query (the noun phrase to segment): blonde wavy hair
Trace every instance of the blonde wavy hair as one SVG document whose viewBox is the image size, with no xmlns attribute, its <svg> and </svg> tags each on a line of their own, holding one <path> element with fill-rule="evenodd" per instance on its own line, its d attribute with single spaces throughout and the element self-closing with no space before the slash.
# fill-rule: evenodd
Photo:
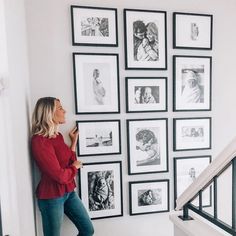
<svg viewBox="0 0 236 236">
<path fill-rule="evenodd" d="M 41 135 L 44 137 L 48 137 L 50 138 L 57 134 L 58 134 L 58 125 L 54 123 L 53 119 L 56 108 L 56 101 L 59 101 L 59 99 L 52 97 L 43 97 L 38 100 L 34 109 L 34 111 L 32 117 L 32 135 Z"/>
</svg>

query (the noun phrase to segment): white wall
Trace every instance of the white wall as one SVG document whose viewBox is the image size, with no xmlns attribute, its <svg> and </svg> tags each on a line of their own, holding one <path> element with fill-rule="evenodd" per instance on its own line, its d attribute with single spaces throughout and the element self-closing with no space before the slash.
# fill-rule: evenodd
<svg viewBox="0 0 236 236">
<path fill-rule="evenodd" d="M 235 88 L 236 84 L 235 77 L 236 32 L 233 25 L 236 20 L 236 5 L 235 0 L 180 0 L 176 1 L 170 0 L 157 1 L 153 0 L 140 1 L 130 0 L 111 1 L 87 0 L 70 0 L 66 1 L 50 0 L 26 0 L 26 6 L 29 42 L 30 68 L 30 81 L 32 108 L 38 98 L 44 96 L 52 96 L 59 97 L 67 111 L 67 124 L 62 128 L 62 132 L 66 134 L 67 130 L 74 126 L 76 119 L 120 119 L 122 131 L 122 155 L 114 156 L 87 157 L 82 159 L 84 162 L 122 160 L 123 170 L 124 217 L 113 218 L 94 221 L 96 236 L 107 236 L 134 235 L 139 236 L 144 235 L 155 235 L 168 236 L 173 235 L 173 227 L 168 218 L 168 213 L 133 216 L 129 216 L 128 187 L 128 181 L 170 178 L 171 195 L 170 200 L 171 209 L 173 209 L 173 157 L 179 156 L 202 155 L 207 154 L 215 156 L 235 135 L 236 125 L 235 119 L 236 115 L 236 109 Z M 119 53 L 120 61 L 120 83 L 121 115 L 93 115 L 75 116 L 73 86 L 72 63 L 72 52 L 96 52 Z M 155 9 L 167 11 L 168 45 L 168 71 L 124 71 L 123 8 Z M 132 118 L 151 118 L 154 117 L 169 117 L 169 173 L 131 176 L 127 175 L 127 152 L 125 120 Z M 213 70 L 212 77 L 213 91 L 212 96 L 213 107 L 211 112 L 172 112 L 172 55 L 208 55 L 213 57 Z M 72 4 L 118 8 L 119 48 L 89 47 L 71 47 L 71 31 L 69 6 Z M 125 105 L 124 76 L 168 76 L 168 113 L 125 114 Z M 172 15 L 173 11 L 179 11 L 214 14 L 213 51 L 179 50 L 172 49 Z M 213 125 L 212 150 L 173 153 L 172 117 L 194 117 L 196 116 L 212 116 Z M 75 234 L 75 229 L 66 218 L 63 231 L 63 236 Z M 38 216 L 39 231 L 41 236 L 40 220 Z"/>
<path fill-rule="evenodd" d="M 0 13 L 1 20 L 0 29 L 1 33 L 0 38 L 0 48 L 3 49 L 0 53 L 0 76 L 4 78 L 8 88 L 1 94 L 0 101 L 0 108 L 1 112 L 0 116 L 1 130 L 0 140 L 1 146 L 1 166 L 0 170 L 1 176 L 0 186 L 1 190 L 1 198 L 3 225 L 3 231 L 4 235 L 13 235 L 17 236 L 26 235 L 35 235 L 33 197 L 31 171 L 31 165 L 29 151 L 29 136 L 28 138 L 29 123 L 28 119 L 29 95 L 27 46 L 25 16 L 25 8 L 23 0 L 1 0 L 0 3 L 1 15 Z"/>
</svg>

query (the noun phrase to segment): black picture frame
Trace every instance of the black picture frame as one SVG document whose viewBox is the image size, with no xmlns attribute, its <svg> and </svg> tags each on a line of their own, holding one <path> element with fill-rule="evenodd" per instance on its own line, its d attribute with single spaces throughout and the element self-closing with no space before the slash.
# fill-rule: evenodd
<svg viewBox="0 0 236 236">
<path fill-rule="evenodd" d="M 76 125 L 79 131 L 79 137 L 77 147 L 77 152 L 79 156 L 91 156 L 108 155 L 112 155 L 121 154 L 121 135 L 120 120 L 79 120 L 81 121 L 76 121 Z"/>
<path fill-rule="evenodd" d="M 211 137 L 212 133 L 212 121 L 211 117 L 191 117 L 187 118 L 174 118 L 173 121 L 173 150 L 176 151 L 181 151 L 200 150 L 204 150 L 211 149 L 212 141 Z"/>
<path fill-rule="evenodd" d="M 212 50 L 212 45 L 213 25 L 213 15 L 209 14 L 186 13 L 184 12 L 173 12 L 173 48 L 178 49 L 208 50 Z"/>
<path fill-rule="evenodd" d="M 135 181 L 129 182 L 129 196 L 130 206 L 129 213 L 131 216 L 138 215 L 157 213 L 169 212 L 169 180 L 167 179 L 162 179 L 160 180 L 137 181 Z"/>
<path fill-rule="evenodd" d="M 173 158 L 174 176 L 174 204 L 176 208 L 176 200 L 195 180 L 210 163 L 211 163 L 212 159 L 211 155 L 205 155 L 201 156 L 195 156 L 175 157 Z M 208 188 L 204 189 L 202 193 L 202 197 L 203 207 L 208 207 L 212 205 L 212 189 L 210 185 Z M 193 200 L 193 204 L 198 206 L 199 202 L 197 198 Z"/>
<path fill-rule="evenodd" d="M 126 77 L 126 113 L 145 112 L 166 112 L 168 103 L 167 98 L 167 77 Z"/>
<path fill-rule="evenodd" d="M 126 121 L 127 127 L 127 133 L 128 155 L 128 175 L 144 174 L 155 173 L 168 172 L 168 118 L 163 118 L 159 119 L 155 118 L 156 119 L 130 119 Z"/>
<path fill-rule="evenodd" d="M 92 220 L 99 219 L 123 216 L 123 198 L 122 175 L 122 161 L 115 161 L 111 162 L 106 162 L 84 163 L 82 168 L 80 168 L 79 173 L 79 195 L 85 206 Z M 101 196 L 99 189 L 102 186 L 106 190 L 103 196 Z"/>
<path fill-rule="evenodd" d="M 120 113 L 119 69 L 119 58 L 118 54 L 94 53 L 73 53 L 73 69 L 75 101 L 75 108 L 76 114 L 97 114 L 116 113 Z"/>
<path fill-rule="evenodd" d="M 173 111 L 210 111 L 212 106 L 212 56 L 200 56 L 178 55 L 174 55 L 173 58 Z"/>
<path fill-rule="evenodd" d="M 72 37 L 72 46 L 91 46 L 114 47 L 118 47 L 118 32 L 117 13 L 117 9 L 115 8 L 94 7 L 88 6 L 82 6 L 72 5 L 70 9 L 71 9 L 71 15 Z"/>
<path fill-rule="evenodd" d="M 133 9 L 124 9 L 124 22 L 125 60 L 125 69 L 132 70 L 167 70 L 167 40 L 166 11 L 147 10 Z M 134 36 L 134 31 L 135 34 L 139 33 L 138 37 Z M 141 31 L 143 32 L 136 32 Z"/>
</svg>

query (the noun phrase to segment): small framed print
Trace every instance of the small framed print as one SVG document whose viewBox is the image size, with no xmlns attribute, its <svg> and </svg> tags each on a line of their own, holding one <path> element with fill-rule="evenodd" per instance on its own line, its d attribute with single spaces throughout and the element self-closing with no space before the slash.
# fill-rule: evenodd
<svg viewBox="0 0 236 236">
<path fill-rule="evenodd" d="M 85 46 L 118 46 L 117 18 L 117 9 L 111 8 L 92 7 L 84 6 L 76 6 L 72 5 L 71 8 L 72 35 L 72 45 Z"/>
<path fill-rule="evenodd" d="M 174 137 L 174 151 L 180 151 L 197 150 L 210 149 L 211 147 L 211 118 L 209 117 L 204 117 L 199 118 L 178 118 L 174 119 L 173 129 Z"/>
<path fill-rule="evenodd" d="M 166 16 L 166 12 L 164 11 L 145 10 L 129 9 L 124 9 L 124 17 L 125 39 L 125 60 L 126 58 L 125 67 L 127 69 L 138 69 L 161 70 L 167 70 L 167 49 Z"/>
<path fill-rule="evenodd" d="M 137 77 L 126 77 L 126 112 L 150 112 L 167 111 L 167 77 L 143 77 L 145 78 Z"/>
<path fill-rule="evenodd" d="M 175 206 L 176 204 L 176 199 L 189 187 L 202 172 L 210 163 L 211 161 L 211 156 L 193 156 L 189 157 L 180 157 L 174 158 L 174 192 Z M 211 195 L 212 197 L 211 190 L 212 192 L 211 187 L 207 187 L 202 193 L 202 204 L 204 207 L 212 205 L 211 204 Z M 195 205 L 199 205 L 199 203 L 198 199 L 195 199 L 192 203 Z"/>
<path fill-rule="evenodd" d="M 119 88 L 119 66 L 118 54 L 104 54 L 82 53 L 73 53 L 74 80 L 76 114 L 90 114 L 113 113 L 120 113 Z"/>
<path fill-rule="evenodd" d="M 130 175 L 137 174 L 142 174 L 164 172 L 168 172 L 168 141 L 167 134 L 168 136 L 167 127 L 167 119 L 140 119 L 138 120 L 127 120 L 127 129 L 128 133 L 127 137 L 128 141 L 128 170 Z"/>
<path fill-rule="evenodd" d="M 213 15 L 206 14 L 184 13 L 178 12 L 174 12 L 173 15 L 173 28 L 174 26 L 173 33 L 174 44 L 173 46 L 174 48 L 183 49 L 193 49 L 208 50 L 212 50 L 212 42 L 213 20 Z"/>
<path fill-rule="evenodd" d="M 122 183 L 122 174 L 121 161 L 117 161 L 115 162 L 107 162 L 87 163 L 82 166 L 84 167 L 79 169 L 79 190 L 80 196 L 88 212 L 91 219 L 97 219 L 114 217 L 123 216 L 123 206 Z"/>
<path fill-rule="evenodd" d="M 88 120 L 84 121 L 77 121 L 77 126 L 79 131 L 78 150 L 78 156 L 105 155 L 120 154 L 121 150 L 120 121 L 118 120 Z"/>
<path fill-rule="evenodd" d="M 169 180 L 165 179 L 161 180 L 141 181 L 132 182 L 129 182 L 130 202 L 130 215 L 135 215 L 146 214 L 155 213 L 168 212 L 169 210 Z"/>
<path fill-rule="evenodd" d="M 174 56 L 173 59 L 173 85 L 174 83 L 173 90 L 173 111 L 207 111 L 211 110 L 211 81 L 212 61 L 212 57 L 194 56 Z"/>
</svg>

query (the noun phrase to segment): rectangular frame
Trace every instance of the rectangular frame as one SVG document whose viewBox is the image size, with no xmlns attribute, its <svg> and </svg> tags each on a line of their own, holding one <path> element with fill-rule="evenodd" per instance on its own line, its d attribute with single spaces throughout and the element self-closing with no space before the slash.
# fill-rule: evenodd
<svg viewBox="0 0 236 236">
<path fill-rule="evenodd" d="M 118 45 L 117 9 L 113 8 L 90 7 L 88 6 L 79 6 L 71 5 L 71 13 L 72 35 L 72 45 L 77 46 L 75 45 L 82 46 L 110 46 L 117 47 Z"/>
<path fill-rule="evenodd" d="M 212 57 L 204 56 L 184 56 L 181 55 L 177 56 L 173 56 L 173 95 L 173 111 L 210 111 L 211 107 L 212 99 L 211 100 L 212 92 Z"/>
<path fill-rule="evenodd" d="M 208 50 L 212 50 L 212 42 L 213 20 L 213 15 L 205 14 L 188 13 L 178 12 L 173 12 L 173 48 L 182 49 L 189 49 Z"/>
<path fill-rule="evenodd" d="M 176 207 L 176 199 L 189 187 L 202 172 L 211 162 L 212 159 L 211 156 L 188 156 L 186 157 L 176 157 L 173 159 L 174 163 L 174 203 Z M 211 185 L 209 188 L 205 189 L 202 193 L 202 205 L 205 207 L 211 206 L 212 202 L 212 192 Z M 192 202 L 193 204 L 198 206 L 199 205 L 198 198 Z"/>
<path fill-rule="evenodd" d="M 84 53 L 73 53 L 74 84 L 75 100 L 75 104 L 76 114 L 92 114 L 115 113 L 120 113 L 119 86 L 119 59 L 118 54 L 106 54 Z"/>
<path fill-rule="evenodd" d="M 173 121 L 173 137 L 174 151 L 179 151 L 200 150 L 211 149 L 211 117 L 198 117 L 196 118 L 175 118 Z"/>
<path fill-rule="evenodd" d="M 106 155 L 121 154 L 121 143 L 120 124 L 120 120 L 85 120 L 83 121 L 78 121 L 76 122 L 79 132 L 79 136 L 77 148 L 78 154 L 80 156 L 89 156 Z"/>
<path fill-rule="evenodd" d="M 79 194 L 88 212 L 91 219 L 99 219 L 106 218 L 123 216 L 123 201 L 122 178 L 122 165 L 121 161 L 117 161 L 113 162 L 107 162 L 85 163 L 79 171 Z"/>
<path fill-rule="evenodd" d="M 160 112 L 167 111 L 167 77 L 126 77 L 126 112 Z"/>
<path fill-rule="evenodd" d="M 168 179 L 165 179 L 161 180 L 157 180 L 141 181 L 129 182 L 129 189 L 130 209 L 130 215 L 150 214 L 153 213 L 169 212 L 169 181 Z"/>
<path fill-rule="evenodd" d="M 128 171 L 129 175 L 140 174 L 157 173 L 164 172 L 168 172 L 168 119 L 134 119 L 132 120 L 127 120 L 127 132 L 128 154 Z"/>
<path fill-rule="evenodd" d="M 131 9 L 124 9 L 124 13 L 125 53 L 125 69 L 134 69 L 141 70 L 139 69 L 158 70 L 167 70 L 167 41 L 166 18 L 166 12 L 164 11 L 145 10 Z"/>
</svg>

